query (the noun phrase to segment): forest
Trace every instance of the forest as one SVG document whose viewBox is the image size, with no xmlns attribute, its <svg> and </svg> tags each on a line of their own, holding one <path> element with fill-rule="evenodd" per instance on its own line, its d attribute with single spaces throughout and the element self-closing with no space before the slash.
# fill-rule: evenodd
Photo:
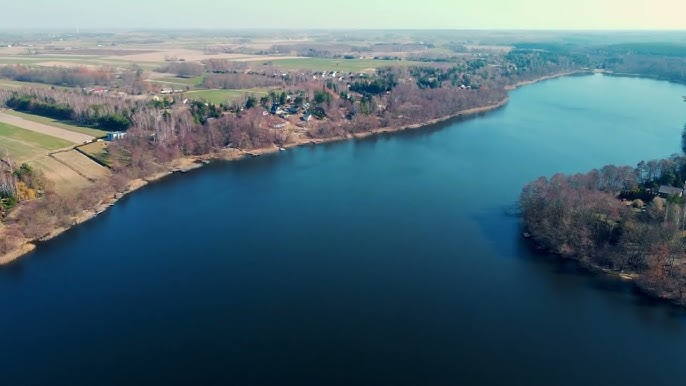
<svg viewBox="0 0 686 386">
<path fill-rule="evenodd" d="M 608 165 L 584 174 L 567 175 L 557 174 L 549 178 L 542 177 L 530 183 L 523 188 L 520 199 L 525 235 L 530 236 L 536 246 L 564 257 L 578 261 L 585 267 L 623 274 L 635 279 L 635 283 L 643 290 L 658 297 L 686 304 L 686 203 L 682 189 L 686 175 L 686 155 L 674 155 L 670 158 L 639 163 L 636 167 Z M 677 186 L 667 194 L 660 194 L 660 186 Z"/>
<path fill-rule="evenodd" d="M 112 70 L 106 69 L 91 69 L 87 67 L 68 68 L 60 67 L 42 67 L 44 68 L 30 67 L 18 64 L 14 65 L 0 66 L 0 77 L 16 80 L 16 81 L 41 83 L 60 86 L 79 87 L 83 87 L 91 85 L 107 85 L 111 83 L 115 77 Z"/>
</svg>

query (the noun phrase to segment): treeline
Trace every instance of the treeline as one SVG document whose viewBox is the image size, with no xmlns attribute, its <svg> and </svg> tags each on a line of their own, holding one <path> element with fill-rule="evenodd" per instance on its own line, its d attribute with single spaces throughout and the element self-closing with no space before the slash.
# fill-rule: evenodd
<svg viewBox="0 0 686 386">
<path fill-rule="evenodd" d="M 610 166 L 584 174 L 568 175 L 557 174 L 549 179 L 542 177 L 524 187 L 520 199 L 524 227 L 538 246 L 564 257 L 580 261 L 586 266 L 637 275 L 637 284 L 645 290 L 660 297 L 686 303 L 686 243 L 684 237 L 686 215 L 684 197 L 680 195 L 658 197 L 656 184 L 675 179 L 683 184 L 686 159 L 682 156 L 674 156 L 667 160 L 641 162 L 637 168 Z M 636 192 L 643 192 L 637 199 Z"/>
<path fill-rule="evenodd" d="M 201 63 L 181 61 L 183 62 L 174 62 L 168 63 L 157 69 L 157 71 L 167 73 L 171 73 L 175 74 L 179 77 L 185 78 L 189 78 L 201 75 L 204 73 L 204 67 Z"/>
<path fill-rule="evenodd" d="M 686 83 L 686 58 L 682 57 L 658 57 L 650 55 L 624 55 L 617 57 L 611 57 L 605 60 L 602 66 L 605 69 L 624 74 L 633 74 L 645 76 L 681 83 Z"/>
<path fill-rule="evenodd" d="M 554 51 L 520 49 L 516 49 L 511 51 L 504 57 L 505 61 L 500 67 L 500 75 L 506 77 L 508 82 L 513 82 L 530 80 L 553 73 L 567 72 L 594 67 L 596 62 L 594 57 L 589 52 L 569 50 L 571 51 Z"/>
<path fill-rule="evenodd" d="M 23 164 L 15 170 L 10 158 L 0 159 L 0 219 L 20 202 L 34 199 L 41 195 L 52 186 L 45 178 L 41 172 L 34 169 L 27 164 Z"/>
<path fill-rule="evenodd" d="M 524 77 L 532 74 L 537 75 L 542 68 L 545 72 L 553 67 L 557 67 L 562 71 L 575 67 L 591 69 L 595 68 L 608 70 L 618 73 L 644 76 L 682 83 L 686 83 L 686 45 L 670 42 L 655 42 L 651 43 L 628 43 L 594 46 L 586 46 L 575 44 L 543 43 L 518 43 L 517 48 L 506 55 L 505 59 L 510 67 L 505 66 L 505 71 L 512 75 Z"/>
<path fill-rule="evenodd" d="M 384 78 L 378 78 L 370 81 L 366 81 L 362 80 L 353 82 L 349 88 L 352 91 L 357 92 L 363 94 L 369 93 L 378 95 L 392 90 L 392 89 L 396 84 L 392 77 L 390 79 Z"/>
<path fill-rule="evenodd" d="M 280 79 L 251 74 L 237 73 L 227 73 L 225 74 L 210 74 L 204 77 L 203 84 L 204 87 L 212 89 L 245 89 L 263 87 L 270 87 L 283 85 Z"/>
<path fill-rule="evenodd" d="M 113 176 L 109 181 L 105 180 L 98 184 L 94 184 L 73 194 L 60 195 L 53 190 L 48 190 L 38 199 L 25 201 L 17 209 L 18 213 L 5 221 L 4 226 L 0 233 L 0 254 L 6 253 L 14 249 L 27 240 L 35 240 L 44 237 L 56 229 L 72 226 L 76 217 L 82 214 L 83 210 L 92 210 L 105 201 L 112 198 L 115 193 L 116 181 L 121 179 Z M 121 191 L 123 191 L 123 185 L 119 184 Z"/>
<path fill-rule="evenodd" d="M 0 104 L 16 110 L 61 120 L 72 120 L 82 124 L 96 126 L 105 130 L 118 131 L 127 130 L 131 125 L 130 115 L 133 107 L 115 98 L 106 98 L 88 95 L 74 91 L 44 90 L 32 90 L 13 91 L 0 90 Z"/>
<path fill-rule="evenodd" d="M 206 59 L 201 62 L 205 67 L 205 71 L 212 73 L 236 73 L 240 72 L 243 73 L 247 71 L 249 67 L 246 62 L 239 62 L 226 59 Z"/>
<path fill-rule="evenodd" d="M 380 103 L 384 106 L 382 116 L 390 126 L 418 123 L 437 118 L 453 115 L 465 110 L 491 105 L 501 102 L 507 97 L 507 93 L 501 88 L 494 88 L 482 87 L 477 90 L 459 90 L 453 87 L 431 88 L 422 88 L 416 84 L 404 82 L 398 85 L 390 94 L 380 99 Z"/>
<path fill-rule="evenodd" d="M 11 79 L 16 81 L 41 83 L 60 86 L 77 87 L 81 87 L 97 85 L 110 85 L 114 78 L 113 72 L 108 69 L 93 69 L 86 67 L 67 68 L 59 67 L 29 67 L 22 65 L 10 65 L 0 67 L 0 77 Z"/>
</svg>

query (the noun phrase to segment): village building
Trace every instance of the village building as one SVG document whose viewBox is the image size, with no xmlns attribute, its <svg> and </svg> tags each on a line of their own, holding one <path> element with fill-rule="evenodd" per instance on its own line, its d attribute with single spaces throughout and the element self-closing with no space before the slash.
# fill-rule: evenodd
<svg viewBox="0 0 686 386">
<path fill-rule="evenodd" d="M 661 185 L 659 188 L 658 193 L 660 196 L 665 197 L 673 196 L 682 197 L 683 195 L 683 190 L 685 189 L 666 185 Z"/>
</svg>

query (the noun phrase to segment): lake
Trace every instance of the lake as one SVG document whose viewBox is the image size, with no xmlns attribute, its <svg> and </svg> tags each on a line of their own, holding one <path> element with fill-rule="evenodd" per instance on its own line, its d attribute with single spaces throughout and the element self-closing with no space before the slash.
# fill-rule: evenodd
<svg viewBox="0 0 686 386">
<path fill-rule="evenodd" d="M 519 218 L 510 214 L 523 185 L 539 176 L 562 172 L 581 172 L 610 163 L 635 165 L 641 160 L 667 156 L 679 151 L 681 128 L 686 121 L 685 86 L 651 80 L 597 75 L 556 79 L 517 89 L 506 107 L 474 119 L 444 123 L 428 128 L 353 141 L 305 147 L 233 163 L 216 163 L 183 175 L 174 175 L 123 198 L 113 209 L 49 242 L 16 263 L 0 269 L 0 384 L 5 385 L 402 385 L 587 385 L 592 384 L 681 385 L 686 377 L 686 314 L 681 309 L 650 301 L 619 281 L 590 275 L 553 257 L 533 254 L 522 239 Z"/>
</svg>

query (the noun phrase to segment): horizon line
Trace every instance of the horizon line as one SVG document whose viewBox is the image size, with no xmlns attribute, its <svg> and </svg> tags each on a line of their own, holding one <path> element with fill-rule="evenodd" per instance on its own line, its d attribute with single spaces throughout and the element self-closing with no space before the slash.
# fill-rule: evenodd
<svg viewBox="0 0 686 386">
<path fill-rule="evenodd" d="M 344 27 L 225 27 L 203 27 L 197 26 L 182 28 L 150 27 L 92 27 L 61 26 L 57 27 L 0 27 L 0 33 L 17 31 L 26 32 L 44 32 L 48 31 L 73 32 L 78 28 L 79 32 L 137 32 L 160 31 L 164 32 L 175 31 L 183 32 L 202 31 L 262 31 L 327 32 L 354 31 L 452 31 L 475 32 L 489 32 L 493 31 L 502 32 L 686 32 L 686 28 L 578 28 L 510 28 L 506 27 L 488 28 L 432 27 L 401 27 L 397 28 L 377 27 L 352 28 Z"/>
</svg>

